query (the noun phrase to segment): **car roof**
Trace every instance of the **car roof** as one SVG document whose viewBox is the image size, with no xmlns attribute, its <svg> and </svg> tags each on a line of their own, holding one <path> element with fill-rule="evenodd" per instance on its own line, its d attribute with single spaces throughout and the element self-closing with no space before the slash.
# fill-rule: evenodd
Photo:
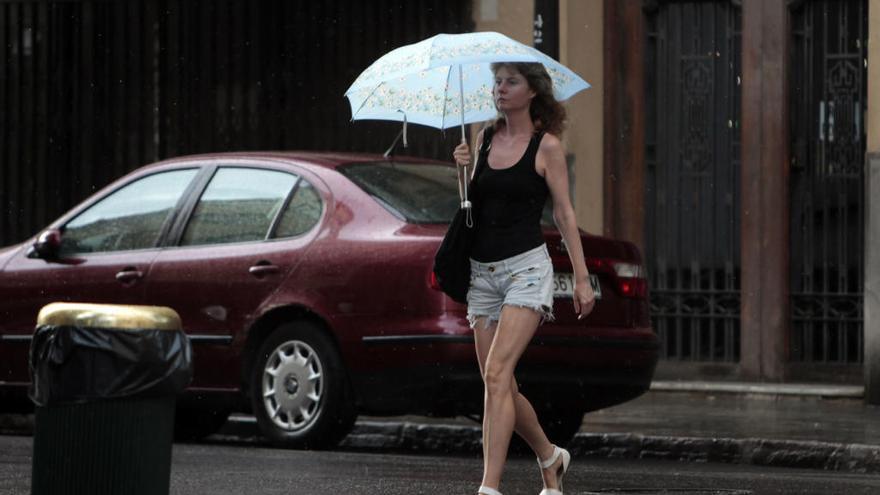
<svg viewBox="0 0 880 495">
<path fill-rule="evenodd" d="M 310 164 L 330 169 L 336 169 L 340 165 L 363 162 L 377 162 L 398 161 L 410 163 L 427 163 L 451 165 L 447 162 L 419 157 L 409 156 L 396 156 L 386 157 L 380 154 L 348 152 L 320 151 L 243 151 L 241 152 L 230 152 L 210 153 L 180 156 L 157 162 L 152 166 L 159 166 L 170 165 L 181 162 L 203 161 L 210 163 L 226 159 L 247 160 L 255 160 L 287 161 Z"/>
</svg>

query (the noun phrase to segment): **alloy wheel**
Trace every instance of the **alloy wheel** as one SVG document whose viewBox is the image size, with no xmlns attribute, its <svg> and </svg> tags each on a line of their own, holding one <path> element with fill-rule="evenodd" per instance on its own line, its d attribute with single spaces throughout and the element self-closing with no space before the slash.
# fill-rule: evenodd
<svg viewBox="0 0 880 495">
<path fill-rule="evenodd" d="M 269 357 L 263 370 L 262 385 L 262 395 L 267 417 L 278 427 L 289 432 L 296 432 L 308 428 L 320 414 L 324 389 L 323 384 L 323 368 L 320 357 L 311 346 L 302 341 L 292 340 L 280 344 Z"/>
</svg>

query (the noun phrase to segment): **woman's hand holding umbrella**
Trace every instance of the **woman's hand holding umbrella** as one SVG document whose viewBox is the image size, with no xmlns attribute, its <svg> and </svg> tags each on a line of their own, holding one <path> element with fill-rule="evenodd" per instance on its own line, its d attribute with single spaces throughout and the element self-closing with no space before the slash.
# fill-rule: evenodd
<svg viewBox="0 0 880 495">
<path fill-rule="evenodd" d="M 471 152 L 469 147 L 467 143 L 463 141 L 456 147 L 453 153 L 453 157 L 457 165 L 461 167 L 465 167 L 471 164 Z"/>
</svg>

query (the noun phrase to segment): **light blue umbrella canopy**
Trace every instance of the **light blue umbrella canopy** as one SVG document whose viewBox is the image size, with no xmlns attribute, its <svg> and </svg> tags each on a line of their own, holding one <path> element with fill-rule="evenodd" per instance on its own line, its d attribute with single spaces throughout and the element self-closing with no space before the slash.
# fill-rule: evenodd
<svg viewBox="0 0 880 495">
<path fill-rule="evenodd" d="M 590 86 L 573 71 L 541 52 L 494 31 L 462 34 L 440 34 L 417 43 L 400 47 L 384 55 L 363 71 L 345 93 L 351 106 L 352 120 L 386 120 L 416 123 L 444 130 L 460 124 L 464 136 L 464 124 L 489 120 L 497 115 L 492 96 L 493 74 L 489 65 L 494 62 L 538 62 L 544 65 L 553 80 L 554 96 L 561 101 Z"/>
</svg>

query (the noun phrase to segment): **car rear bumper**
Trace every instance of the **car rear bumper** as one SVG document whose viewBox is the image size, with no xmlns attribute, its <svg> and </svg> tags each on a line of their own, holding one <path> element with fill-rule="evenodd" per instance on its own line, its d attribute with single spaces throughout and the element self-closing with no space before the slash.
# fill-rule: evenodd
<svg viewBox="0 0 880 495">
<path fill-rule="evenodd" d="M 591 329 L 591 335 L 541 335 L 540 331 L 522 357 L 516 369 L 516 378 L 524 395 L 539 409 L 575 408 L 586 412 L 620 403 L 640 395 L 648 389 L 658 360 L 659 341 L 650 329 L 609 329 L 602 331 Z M 384 365 L 352 372 L 351 377 L 362 411 L 377 414 L 415 413 L 445 415 L 470 414 L 479 413 L 482 407 L 483 386 L 476 359 L 472 334 L 457 335 L 388 335 L 376 337 L 363 337 L 363 344 L 373 358 Z"/>
<path fill-rule="evenodd" d="M 440 416 L 471 415 L 480 413 L 483 405 L 483 384 L 475 364 L 472 369 L 445 367 L 413 368 L 358 375 L 353 381 L 358 393 L 359 408 L 363 413 L 382 415 L 405 414 L 420 414 Z M 599 369 L 577 373 L 565 368 L 519 366 L 515 375 L 521 391 L 538 410 L 568 410 L 588 412 L 618 404 L 639 396 L 649 389 L 654 367 L 631 367 L 619 370 Z"/>
</svg>

